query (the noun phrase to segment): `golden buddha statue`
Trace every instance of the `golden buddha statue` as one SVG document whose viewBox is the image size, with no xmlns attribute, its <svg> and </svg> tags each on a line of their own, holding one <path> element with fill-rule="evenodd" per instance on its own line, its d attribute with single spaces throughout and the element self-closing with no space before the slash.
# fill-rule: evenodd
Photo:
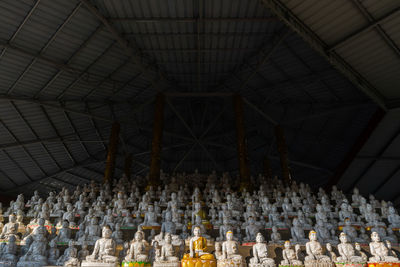
<svg viewBox="0 0 400 267">
<path fill-rule="evenodd" d="M 214 257 L 211 253 L 206 252 L 207 246 L 207 239 L 201 236 L 201 232 L 200 227 L 196 226 L 193 231 L 194 236 L 190 239 L 189 243 L 190 253 L 183 256 L 182 263 L 182 267 L 216 267 L 216 261 Z"/>
</svg>

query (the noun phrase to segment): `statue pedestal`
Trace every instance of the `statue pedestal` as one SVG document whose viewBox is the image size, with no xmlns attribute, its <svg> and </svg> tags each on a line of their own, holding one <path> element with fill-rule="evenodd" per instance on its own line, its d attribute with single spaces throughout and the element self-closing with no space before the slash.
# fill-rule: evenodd
<svg viewBox="0 0 400 267">
<path fill-rule="evenodd" d="M 189 258 L 187 259 L 182 259 L 181 264 L 182 267 L 217 267 L 217 261 L 214 259 L 209 259 L 193 258 Z"/>
<path fill-rule="evenodd" d="M 309 261 L 304 263 L 305 267 L 335 267 L 335 264 L 332 262 L 316 261 L 317 260 L 313 261 Z"/>
<path fill-rule="evenodd" d="M 112 264 L 114 263 L 106 263 L 96 262 L 82 261 L 81 266 L 82 267 L 119 267 L 119 264 L 118 263 Z"/>
<path fill-rule="evenodd" d="M 173 262 L 166 261 L 163 261 L 159 262 L 153 262 L 153 267 L 180 267 L 180 263 L 179 261 Z"/>
<path fill-rule="evenodd" d="M 244 264 L 246 263 L 241 260 L 226 259 L 224 260 L 218 260 L 217 263 L 217 267 L 243 267 L 247 266 Z"/>
<path fill-rule="evenodd" d="M 367 265 L 367 263 L 335 263 L 336 267 L 366 267 Z"/>
<path fill-rule="evenodd" d="M 249 263 L 248 267 L 249 266 L 250 267 L 276 267 L 276 264 L 271 262 L 272 263 Z"/>
<path fill-rule="evenodd" d="M 391 262 L 393 263 L 385 262 L 379 262 L 375 263 L 371 262 L 369 262 L 367 263 L 368 267 L 400 267 L 400 262 Z"/>
<path fill-rule="evenodd" d="M 39 267 L 46 266 L 47 264 L 47 262 L 40 262 L 24 261 L 19 261 L 16 266 L 19 267 Z"/>
<path fill-rule="evenodd" d="M 121 265 L 123 267 L 150 267 L 152 266 L 150 262 L 144 262 L 128 261 L 123 261 Z"/>
<path fill-rule="evenodd" d="M 16 266 L 16 262 L 12 261 L 0 261 L 0 267 L 14 267 Z"/>
</svg>

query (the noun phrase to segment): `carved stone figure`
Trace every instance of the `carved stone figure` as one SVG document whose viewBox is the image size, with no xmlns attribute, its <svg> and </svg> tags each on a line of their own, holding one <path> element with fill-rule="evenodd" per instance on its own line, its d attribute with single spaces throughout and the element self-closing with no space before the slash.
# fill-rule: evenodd
<svg viewBox="0 0 400 267">
<path fill-rule="evenodd" d="M 258 233 L 256 237 L 256 244 L 252 247 L 253 252 L 253 256 L 250 260 L 250 262 L 249 267 L 276 267 L 275 263 L 273 259 L 268 257 L 268 250 L 267 245 L 268 244 L 264 243 L 264 238 L 262 234 Z"/>
</svg>

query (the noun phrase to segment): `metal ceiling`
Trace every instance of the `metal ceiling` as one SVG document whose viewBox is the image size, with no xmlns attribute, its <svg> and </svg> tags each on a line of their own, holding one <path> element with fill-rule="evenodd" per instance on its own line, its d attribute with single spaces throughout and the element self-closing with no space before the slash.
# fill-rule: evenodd
<svg viewBox="0 0 400 267">
<path fill-rule="evenodd" d="M 31 192 L 36 188 L 43 191 L 84 183 L 91 179 L 101 180 L 111 123 L 118 120 L 122 127 L 116 175 L 120 175 L 125 153 L 130 152 L 134 155 L 133 174 L 145 175 L 149 164 L 154 98 L 157 92 L 167 92 L 169 102 L 166 106 L 162 169 L 169 171 L 212 170 L 237 172 L 234 119 L 230 92 L 242 94 L 247 104 L 245 111 L 250 163 L 253 175 L 261 171 L 264 156 L 269 155 L 273 161 L 272 167 L 277 174 L 279 169 L 272 131 L 275 123 L 284 125 L 293 175 L 298 180 L 322 186 L 327 181 L 365 127 L 378 106 L 391 107 L 396 100 L 394 86 L 398 85 L 397 58 L 384 53 L 390 45 L 380 37 L 357 35 L 345 44 L 332 49 L 353 71 L 349 74 L 337 65 L 332 66 L 307 39 L 287 21 L 281 21 L 281 14 L 271 6 L 279 1 L 244 0 L 92 0 L 5 0 L 0 2 L 0 129 L 0 188 L 4 193 Z M 329 46 L 370 23 L 358 6 L 346 7 L 344 12 L 334 13 L 336 6 L 312 4 L 331 1 L 310 1 L 300 5 L 293 1 L 285 1 L 285 6 L 308 25 Z M 398 8 L 395 0 L 388 5 L 374 5 L 368 1 L 362 2 L 375 19 Z M 365 49 L 355 44 L 367 40 L 377 53 L 362 54 Z M 384 19 L 393 26 L 385 32 L 396 43 L 392 20 Z M 212 97 L 196 97 L 198 93 L 215 92 Z M 341 18 L 346 25 L 338 26 L 335 17 Z M 370 75 L 373 70 L 385 74 L 381 80 L 380 75 Z M 380 64 L 370 65 L 374 57 L 378 57 Z M 332 15 L 318 17 L 323 11 Z M 380 22 L 370 29 L 375 32 Z M 349 16 L 348 21 L 340 16 Z"/>
</svg>

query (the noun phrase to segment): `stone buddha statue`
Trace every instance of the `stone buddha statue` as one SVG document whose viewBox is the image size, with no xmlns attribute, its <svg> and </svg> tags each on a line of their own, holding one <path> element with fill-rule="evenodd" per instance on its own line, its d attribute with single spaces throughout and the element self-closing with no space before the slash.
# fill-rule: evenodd
<svg viewBox="0 0 400 267">
<path fill-rule="evenodd" d="M 323 254 L 323 249 L 321 245 L 317 240 L 317 234 L 316 232 L 312 230 L 309 234 L 309 239 L 310 241 L 306 243 L 306 251 L 307 255 L 305 258 L 305 264 L 310 263 L 316 263 L 318 266 L 318 263 L 331 262 L 330 258 L 327 256 Z"/>
<path fill-rule="evenodd" d="M 222 247 L 223 259 L 228 260 L 233 260 L 237 262 L 242 262 L 242 257 L 238 252 L 238 244 L 234 239 L 233 233 L 232 231 L 228 231 L 226 234 L 226 242 L 225 240 L 222 244 Z"/>
<path fill-rule="evenodd" d="M 15 263 L 16 265 L 18 259 L 17 254 L 17 248 L 16 239 L 15 235 L 11 235 L 8 239 L 8 243 L 4 246 L 6 247 L 2 247 L 0 254 L 0 266 L 15 266 Z"/>
<path fill-rule="evenodd" d="M 169 267 L 173 266 L 178 267 L 180 266 L 180 262 L 178 257 L 177 256 L 174 248 L 172 244 L 172 238 L 171 236 L 168 232 L 165 236 L 163 244 L 161 248 L 160 255 L 155 257 L 155 260 L 153 264 L 154 267 L 161 267 L 166 266 L 164 267 Z"/>
<path fill-rule="evenodd" d="M 193 230 L 193 237 L 189 241 L 189 245 L 190 253 L 184 255 L 182 261 L 182 267 L 186 267 L 193 266 L 190 264 L 195 264 L 195 266 L 203 266 L 203 261 L 209 262 L 207 266 L 216 267 L 216 262 L 214 256 L 206 251 L 207 247 L 207 240 L 201 234 L 201 228 L 196 226 L 195 226 Z"/>
<path fill-rule="evenodd" d="M 264 236 L 260 233 L 258 233 L 256 237 L 256 244 L 252 247 L 253 252 L 253 256 L 250 260 L 250 262 L 249 267 L 275 267 L 275 263 L 273 259 L 268 257 L 268 250 L 267 245 L 264 241 Z"/>
<path fill-rule="evenodd" d="M 346 234 L 342 231 L 339 238 L 341 243 L 337 246 L 340 255 L 337 259 L 337 262 L 346 263 L 356 263 L 363 262 L 363 261 L 362 257 L 355 255 L 355 251 L 352 245 L 350 244 Z"/>
<path fill-rule="evenodd" d="M 143 221 L 142 226 L 160 226 L 160 225 L 157 221 L 157 215 L 154 211 L 154 206 L 152 205 L 148 205 L 147 211 L 145 212 L 144 223 Z"/>
<path fill-rule="evenodd" d="M 118 262 L 118 258 L 115 255 L 116 245 L 115 241 L 111 238 L 112 232 L 109 226 L 104 226 L 102 230 L 102 238 L 98 239 L 95 243 L 94 249 L 91 255 L 86 257 L 86 262 L 82 262 L 82 266 L 96 266 L 96 263 L 100 262 L 103 263 L 108 263 L 113 266 Z"/>
<path fill-rule="evenodd" d="M 148 261 L 148 256 L 146 252 L 147 243 L 144 238 L 144 233 L 141 231 L 137 231 L 135 234 L 134 240 L 131 242 L 129 250 L 125 258 L 125 261 L 146 262 Z"/>
<path fill-rule="evenodd" d="M 0 236 L 1 239 L 8 239 L 11 235 L 15 235 L 17 237 L 16 235 L 18 231 L 18 224 L 16 221 L 16 217 L 14 214 L 10 214 L 9 217 L 9 222 L 5 224 L 2 230 L 2 232 Z"/>
<path fill-rule="evenodd" d="M 290 241 L 285 241 L 284 248 L 282 252 L 283 261 L 282 259 L 281 264 L 281 265 L 285 265 L 296 266 L 303 265 L 303 264 L 300 259 L 299 261 L 298 253 L 292 248 L 291 249 L 291 245 Z"/>
<path fill-rule="evenodd" d="M 369 246 L 370 248 L 370 252 L 373 256 L 369 258 L 369 262 L 398 262 L 399 260 L 397 257 L 393 256 L 389 256 L 389 250 L 384 243 L 380 240 L 380 235 L 376 232 L 372 232 L 371 237 L 372 242 L 370 242 Z"/>
<path fill-rule="evenodd" d="M 34 241 L 33 242 L 30 246 L 26 254 L 21 257 L 17 265 L 19 267 L 38 267 L 47 265 L 47 240 L 45 235 L 37 233 L 32 235 Z"/>
</svg>

